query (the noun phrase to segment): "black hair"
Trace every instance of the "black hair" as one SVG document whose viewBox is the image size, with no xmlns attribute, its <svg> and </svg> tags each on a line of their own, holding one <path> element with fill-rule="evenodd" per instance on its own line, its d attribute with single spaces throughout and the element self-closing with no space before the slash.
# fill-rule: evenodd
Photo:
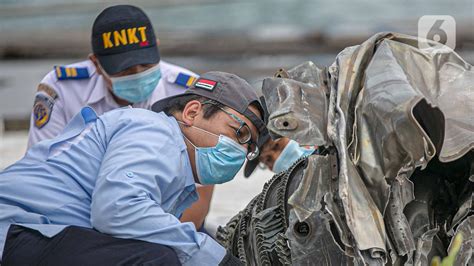
<svg viewBox="0 0 474 266">
<path fill-rule="evenodd" d="M 202 103 L 205 102 L 211 104 L 204 104 L 203 109 L 204 113 L 203 116 L 205 119 L 209 119 L 219 111 L 222 109 L 219 109 L 227 107 L 221 103 L 207 98 L 202 96 L 190 94 L 185 96 L 175 98 L 170 100 L 166 107 L 163 111 L 169 116 L 178 112 L 182 112 L 187 103 L 191 101 L 196 100 Z"/>
</svg>

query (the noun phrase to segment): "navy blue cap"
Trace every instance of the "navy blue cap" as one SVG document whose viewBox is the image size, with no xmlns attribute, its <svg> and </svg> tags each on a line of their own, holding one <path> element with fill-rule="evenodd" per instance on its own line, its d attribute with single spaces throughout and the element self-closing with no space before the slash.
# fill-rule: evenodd
<svg viewBox="0 0 474 266">
<path fill-rule="evenodd" d="M 117 5 L 106 8 L 98 15 L 93 24 L 91 41 L 93 53 L 96 55 L 101 65 L 107 73 L 112 75 L 136 65 L 147 64 L 155 64 L 160 61 L 160 57 L 156 39 L 152 25 L 148 17 L 140 8 L 129 5 Z"/>
</svg>

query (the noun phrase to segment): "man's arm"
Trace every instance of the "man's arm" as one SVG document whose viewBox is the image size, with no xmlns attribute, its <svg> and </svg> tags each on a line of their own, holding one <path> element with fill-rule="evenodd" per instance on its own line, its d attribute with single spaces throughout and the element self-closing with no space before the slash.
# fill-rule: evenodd
<svg viewBox="0 0 474 266">
<path fill-rule="evenodd" d="M 137 239 L 169 246 L 175 250 L 181 262 L 186 264 L 195 265 L 204 262 L 216 265 L 222 260 L 225 254 L 225 249 L 207 235 L 196 232 L 194 226 L 190 223 L 182 223 L 174 216 L 165 212 L 162 206 L 162 193 L 167 190 L 173 190 L 173 185 L 183 185 L 179 179 L 185 178 L 181 175 L 181 168 L 187 154 L 181 151 L 173 138 L 179 137 L 173 135 L 168 125 L 162 121 L 130 121 L 119 126 L 119 130 L 104 134 L 112 138 L 107 143 L 107 150 L 103 158 L 92 197 L 91 212 L 91 220 L 92 226 L 101 232 L 109 234 L 116 237 Z"/>
<path fill-rule="evenodd" d="M 214 188 L 214 185 L 209 185 L 207 186 L 201 186 L 197 187 L 197 191 L 199 195 L 199 200 L 194 203 L 187 209 L 183 213 L 182 217 L 180 218 L 181 222 L 193 222 L 197 230 L 202 227 L 205 219 L 209 211 L 211 201 Z"/>
</svg>

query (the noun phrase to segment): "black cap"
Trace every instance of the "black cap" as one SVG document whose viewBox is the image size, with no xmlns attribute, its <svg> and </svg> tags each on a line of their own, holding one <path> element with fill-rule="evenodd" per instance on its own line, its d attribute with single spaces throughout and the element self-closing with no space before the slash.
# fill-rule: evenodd
<svg viewBox="0 0 474 266">
<path fill-rule="evenodd" d="M 94 22 L 92 32 L 92 48 L 93 52 L 97 57 L 101 65 L 107 73 L 113 75 L 135 65 L 146 64 L 155 64 L 159 62 L 160 58 L 156 39 L 152 25 L 148 17 L 140 8 L 129 5 L 116 5 L 104 9 L 97 17 Z"/>
<path fill-rule="evenodd" d="M 257 145 L 259 148 L 270 138 L 264 120 L 266 116 L 266 109 L 262 104 L 253 87 L 243 79 L 233 74 L 223 72 L 213 71 L 201 75 L 192 86 L 183 93 L 171 97 L 165 98 L 153 104 L 152 110 L 156 112 L 160 112 L 168 108 L 172 102 L 170 100 L 192 94 L 202 96 L 216 101 L 224 105 L 233 109 L 243 115 L 252 122 L 259 132 L 259 137 L 257 141 Z M 260 118 L 247 108 L 253 103 L 259 110 L 262 115 Z"/>
<path fill-rule="evenodd" d="M 244 177 L 250 177 L 250 176 L 256 168 L 260 162 L 259 161 L 259 157 L 255 158 L 257 159 L 247 161 L 244 168 Z"/>
<path fill-rule="evenodd" d="M 254 160 L 248 160 L 245 165 L 244 168 L 244 177 L 248 178 L 253 172 L 259 164 L 260 162 L 259 157 L 260 159 L 260 153 L 258 157 L 253 159 Z M 265 113 L 265 117 L 264 120 L 266 124 L 268 121 L 269 114 L 266 105 L 265 99 L 262 95 L 260 98 L 263 108 L 265 109 L 264 115 Z M 266 141 L 270 140 L 270 136 L 268 137 L 267 137 L 263 145 L 264 145 Z"/>
</svg>

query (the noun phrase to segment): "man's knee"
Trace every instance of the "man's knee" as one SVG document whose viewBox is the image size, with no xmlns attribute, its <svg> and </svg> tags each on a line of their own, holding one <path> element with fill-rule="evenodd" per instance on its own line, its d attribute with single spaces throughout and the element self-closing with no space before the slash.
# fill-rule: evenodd
<svg viewBox="0 0 474 266">
<path fill-rule="evenodd" d="M 102 265 L 181 265 L 173 248 L 140 240 L 115 238 L 111 236 L 103 234 L 88 228 L 70 226 L 57 235 L 52 238 L 45 237 L 40 233 L 32 229 L 21 227 L 14 227 L 10 230 L 5 251 L 3 255 L 3 260 L 2 265 L 21 265 L 38 263 L 38 258 L 41 257 L 42 262 L 46 264 L 79 265 L 93 264 Z"/>
<path fill-rule="evenodd" d="M 143 252 L 140 257 L 142 258 L 145 265 L 181 265 L 179 261 L 178 257 L 175 251 L 171 248 L 166 246 L 150 243 L 143 247 Z"/>
<path fill-rule="evenodd" d="M 43 236 L 38 232 L 31 229 L 26 228 L 22 226 L 12 224 L 9 228 L 7 235 L 5 239 L 5 243 L 2 258 L 2 260 L 0 260 L 0 264 L 5 266 L 12 265 L 26 265 L 31 264 L 32 261 L 37 261 L 41 254 L 43 253 L 41 247 L 43 243 Z"/>
</svg>

